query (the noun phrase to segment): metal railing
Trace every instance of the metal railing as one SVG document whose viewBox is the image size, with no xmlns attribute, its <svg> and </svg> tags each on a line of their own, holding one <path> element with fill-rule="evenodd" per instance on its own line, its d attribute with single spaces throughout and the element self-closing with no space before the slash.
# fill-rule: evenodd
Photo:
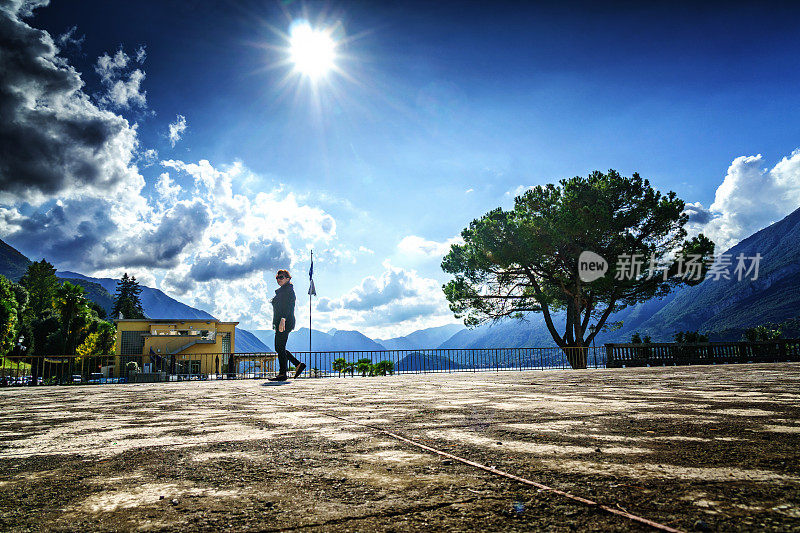
<svg viewBox="0 0 800 533">
<path fill-rule="evenodd" d="M 771 341 L 741 342 L 672 343 L 622 344 L 606 344 L 607 358 L 607 366 L 611 368 L 647 366 L 696 365 L 708 364 L 747 363 L 791 361 L 800 361 L 800 339 L 780 339 Z"/>
<path fill-rule="evenodd" d="M 673 343 L 629 344 L 607 344 L 599 347 L 571 348 L 545 347 L 527 348 L 455 349 L 303 352 L 295 352 L 294 356 L 306 365 L 301 377 L 317 378 L 330 377 L 368 377 L 390 374 L 404 374 L 568 369 L 573 367 L 598 368 L 789 361 L 800 361 L 800 339 L 756 342 L 679 344 Z M 140 355 L 81 357 L 64 355 L 11 357 L 0 359 L 0 385 L 116 383 L 133 383 L 188 380 L 261 379 L 274 375 L 279 368 L 275 352 L 226 354 L 216 353 L 163 355 L 158 354 Z"/>
<path fill-rule="evenodd" d="M 8 357 L 0 369 L 0 385 L 104 383 L 134 383 L 167 381 L 265 378 L 274 375 L 279 368 L 275 352 L 226 354 L 216 353 L 164 355 L 160 354 L 82 357 L 62 355 L 42 356 Z M 366 377 L 389 374 L 402 374 L 562 369 L 571 368 L 567 355 L 585 356 L 587 368 L 601 368 L 605 366 L 605 351 L 600 348 L 564 349 L 554 347 L 548 348 L 440 349 L 362 351 L 297 352 L 293 355 L 306 365 L 302 377 Z"/>
<path fill-rule="evenodd" d="M 605 351 L 600 347 L 576 348 L 538 347 L 534 348 L 447 349 L 428 349 L 406 350 L 303 352 L 296 352 L 292 354 L 307 366 L 303 374 L 312 377 L 366 377 L 385 373 L 402 374 L 469 372 L 483 372 L 492 371 L 566 369 L 571 368 L 568 356 L 586 357 L 586 368 L 605 368 Z"/>
</svg>

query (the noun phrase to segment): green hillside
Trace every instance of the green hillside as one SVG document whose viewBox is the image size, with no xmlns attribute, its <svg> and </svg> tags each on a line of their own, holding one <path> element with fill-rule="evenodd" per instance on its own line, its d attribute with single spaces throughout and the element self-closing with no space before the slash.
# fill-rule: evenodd
<svg viewBox="0 0 800 533">
<path fill-rule="evenodd" d="M 31 261 L 17 250 L 0 239 L 0 274 L 13 281 L 18 281 L 25 273 Z"/>
<path fill-rule="evenodd" d="M 113 296 L 103 287 L 100 284 L 86 280 L 73 278 L 59 278 L 60 282 L 68 281 L 74 285 L 78 285 L 83 287 L 87 298 L 101 306 L 105 310 L 108 317 L 113 318 L 110 316 L 114 305 Z"/>
<path fill-rule="evenodd" d="M 731 279 L 707 280 L 696 286 L 683 289 L 670 301 L 637 325 L 635 330 L 643 334 L 650 334 L 654 340 L 670 340 L 674 332 L 688 330 L 715 333 L 714 337 L 721 340 L 740 340 L 734 332 L 765 323 L 777 323 L 800 316 L 800 208 L 783 219 L 745 239 L 724 253 L 730 254 L 734 265 L 738 254 L 742 253 L 746 258 L 761 254 L 758 279 L 754 280 L 746 277 L 740 281 L 735 278 L 731 267 Z M 630 335 L 632 328 L 626 327 L 620 333 Z"/>
<path fill-rule="evenodd" d="M 24 275 L 32 261 L 4 241 L 0 240 L 0 274 L 16 282 Z M 106 313 L 109 315 L 113 307 L 113 296 L 104 288 L 99 284 L 91 281 L 75 278 L 64 278 L 59 281 L 68 281 L 72 284 L 82 286 L 88 299 L 96 303 L 105 309 Z"/>
</svg>

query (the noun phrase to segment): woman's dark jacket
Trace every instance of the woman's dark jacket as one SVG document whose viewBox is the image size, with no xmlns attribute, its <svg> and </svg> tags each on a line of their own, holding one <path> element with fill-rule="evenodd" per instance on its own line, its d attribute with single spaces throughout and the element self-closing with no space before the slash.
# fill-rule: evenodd
<svg viewBox="0 0 800 533">
<path fill-rule="evenodd" d="M 284 318 L 286 320 L 285 327 L 285 331 L 290 331 L 294 329 L 295 325 L 295 320 L 294 311 L 296 298 L 292 283 L 287 283 L 275 291 L 275 296 L 271 301 L 273 308 L 273 328 L 277 331 L 281 319 Z"/>
</svg>

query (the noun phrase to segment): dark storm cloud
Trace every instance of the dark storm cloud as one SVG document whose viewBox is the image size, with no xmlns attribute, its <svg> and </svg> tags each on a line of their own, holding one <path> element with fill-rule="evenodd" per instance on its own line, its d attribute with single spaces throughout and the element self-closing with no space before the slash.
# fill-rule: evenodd
<svg viewBox="0 0 800 533">
<path fill-rule="evenodd" d="M 31 258 L 45 258 L 62 268 L 77 269 L 102 269 L 120 267 L 170 268 L 180 263 L 180 254 L 198 242 L 211 221 L 206 206 L 199 202 L 178 204 L 166 212 L 155 230 L 134 227 L 126 235 L 116 239 L 108 239 L 108 235 L 117 235 L 120 229 L 108 215 L 108 204 L 102 199 L 88 198 L 79 200 L 65 200 L 45 205 L 26 217 L 6 210 L 2 224 L 17 228 L 4 239 Z"/>
<path fill-rule="evenodd" d="M 711 221 L 714 217 L 713 213 L 709 210 L 703 207 L 700 202 L 686 204 L 684 211 L 689 217 L 689 222 L 699 224 L 706 224 Z"/>
<path fill-rule="evenodd" d="M 29 216 L 15 219 L 18 230 L 8 235 L 5 240 L 29 257 L 34 259 L 45 258 L 58 264 L 72 267 L 84 264 L 86 258 L 90 256 L 103 239 L 107 227 L 112 224 L 103 205 L 95 199 L 82 201 L 76 201 L 66 205 L 60 203 L 44 206 Z M 73 213 L 81 213 L 85 218 L 71 223 Z"/>
<path fill-rule="evenodd" d="M 202 282 L 214 279 L 233 280 L 257 271 L 269 271 L 287 267 L 290 263 L 289 253 L 283 243 L 268 241 L 258 241 L 250 244 L 247 256 L 243 259 L 231 261 L 235 256 L 234 247 L 225 245 L 220 247 L 211 255 L 196 257 L 194 263 L 189 271 L 189 275 L 194 281 Z"/>
<path fill-rule="evenodd" d="M 177 295 L 182 296 L 195 289 L 196 283 L 190 277 L 182 277 L 174 273 L 174 271 L 169 271 L 164 278 L 164 287 L 168 288 L 169 292 Z M 208 308 L 214 308 L 213 307 L 206 307 Z"/>
<path fill-rule="evenodd" d="M 13 2 L 0 8 L 0 114 L 0 191 L 19 197 L 27 197 L 37 192 L 51 195 L 74 187 L 89 186 L 99 188 L 114 186 L 130 176 L 129 164 L 132 151 L 136 149 L 136 133 L 124 118 L 98 108 L 82 90 L 83 83 L 78 72 L 57 55 L 58 50 L 49 33 L 31 27 L 20 19 L 45 2 Z"/>
<path fill-rule="evenodd" d="M 210 222 L 210 216 L 205 205 L 197 201 L 190 204 L 178 204 L 164 216 L 158 228 L 152 235 L 148 236 L 148 248 L 152 250 L 152 261 L 149 266 L 175 266 L 178 262 L 178 257 L 187 247 L 199 241 Z"/>
</svg>

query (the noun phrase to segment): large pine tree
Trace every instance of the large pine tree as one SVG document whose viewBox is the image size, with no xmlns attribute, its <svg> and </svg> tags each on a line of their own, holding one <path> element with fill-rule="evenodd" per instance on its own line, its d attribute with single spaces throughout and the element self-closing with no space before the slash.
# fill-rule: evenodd
<svg viewBox="0 0 800 533">
<path fill-rule="evenodd" d="M 124 319 L 146 319 L 139 296 L 142 290 L 134 276 L 128 276 L 127 271 L 117 284 L 114 300 L 114 306 L 112 310 L 112 318 L 116 319 L 120 317 L 120 313 Z"/>
<path fill-rule="evenodd" d="M 56 295 L 60 284 L 55 274 L 56 268 L 44 259 L 40 261 L 29 264 L 26 272 L 20 280 L 19 284 L 23 286 L 27 291 L 29 295 L 29 300 L 27 312 L 31 320 L 41 318 L 54 309 Z"/>
</svg>

